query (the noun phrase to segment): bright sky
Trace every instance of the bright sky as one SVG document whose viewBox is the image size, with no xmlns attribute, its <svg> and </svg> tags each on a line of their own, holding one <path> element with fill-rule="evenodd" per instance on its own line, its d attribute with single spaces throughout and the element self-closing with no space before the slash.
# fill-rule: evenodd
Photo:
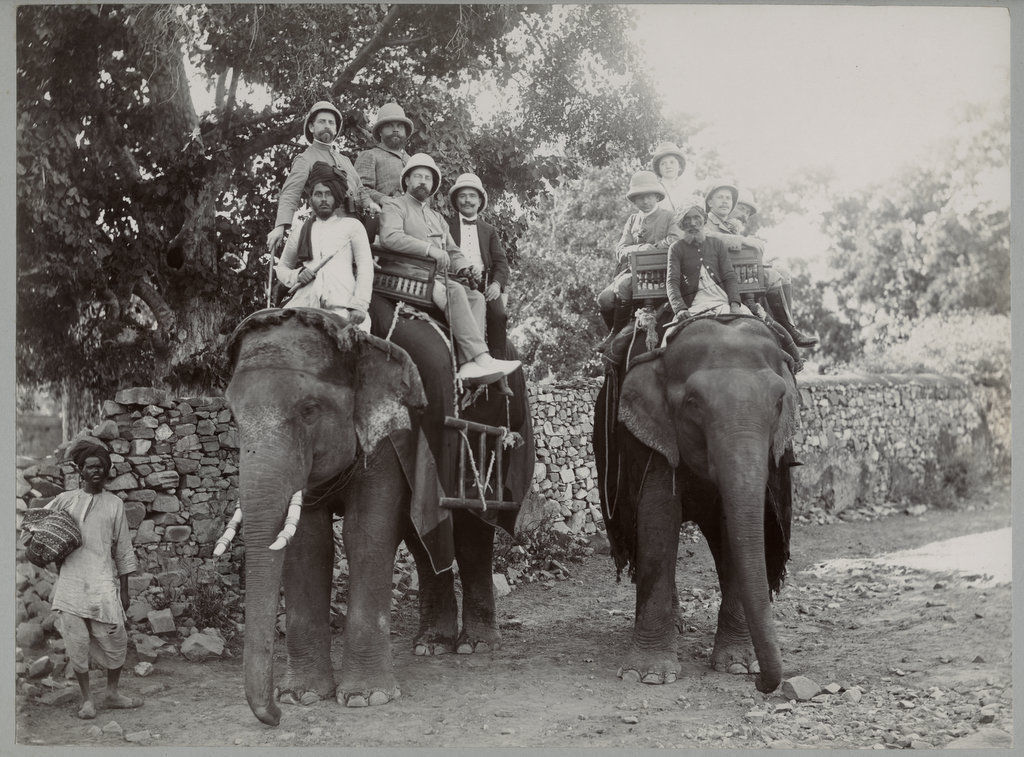
<svg viewBox="0 0 1024 757">
<path fill-rule="evenodd" d="M 644 5 L 635 7 L 638 38 L 646 52 L 668 113 L 689 112 L 715 124 L 717 149 L 739 180 L 752 185 L 769 183 L 805 164 L 834 166 L 842 186 L 859 186 L 878 179 L 953 129 L 950 107 L 960 101 L 993 99 L 1009 88 L 1010 28 L 1008 11 L 999 8 Z"/>
</svg>

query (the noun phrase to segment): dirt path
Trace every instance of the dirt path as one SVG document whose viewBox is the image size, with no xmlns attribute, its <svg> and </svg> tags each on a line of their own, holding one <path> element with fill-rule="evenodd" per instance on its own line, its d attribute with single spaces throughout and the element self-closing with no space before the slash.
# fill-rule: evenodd
<svg viewBox="0 0 1024 757">
<path fill-rule="evenodd" d="M 730 747 L 799 746 L 862 747 L 918 747 L 979 744 L 1007 746 L 1012 727 L 1011 591 L 1008 584 L 989 586 L 969 575 L 896 567 L 818 572 L 808 570 L 825 559 L 869 557 L 966 534 L 993 531 L 1010 525 L 1009 490 L 1001 486 L 957 511 L 929 511 L 919 518 L 901 514 L 878 520 L 795 526 L 789 577 L 775 608 L 786 675 L 806 675 L 822 687 L 832 683 L 861 692 L 838 693 L 791 704 L 778 692 L 766 697 L 756 692 L 750 678 L 716 673 L 707 668 L 719 592 L 709 552 L 700 537 L 681 548 L 678 579 L 687 618 L 677 649 L 684 670 L 679 681 L 666 687 L 623 683 L 614 675 L 631 633 L 634 592 L 630 583 L 616 584 L 611 558 L 598 554 L 569 567 L 574 576 L 566 581 L 524 585 L 498 602 L 505 648 L 487 655 L 414 658 L 409 648 L 416 621 L 415 603 L 403 601 L 394 619 L 393 642 L 402 699 L 383 707 L 345 710 L 332 701 L 286 709 L 276 730 L 258 723 L 245 704 L 239 659 L 200 664 L 161 657 L 150 677 L 125 676 L 129 693 L 146 692 L 146 706 L 136 711 L 102 711 L 91 724 L 75 719 L 75 704 L 52 707 L 18 697 L 18 742 L 33 744 L 124 745 L 124 733 L 146 745 L 538 746 Z M 115 720 L 122 731 L 90 735 L 89 726 L 105 726 Z"/>
</svg>

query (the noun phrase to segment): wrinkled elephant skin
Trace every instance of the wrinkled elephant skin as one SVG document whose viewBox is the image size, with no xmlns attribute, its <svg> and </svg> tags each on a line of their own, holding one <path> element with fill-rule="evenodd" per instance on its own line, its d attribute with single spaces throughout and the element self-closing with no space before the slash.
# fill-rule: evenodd
<svg viewBox="0 0 1024 757">
<path fill-rule="evenodd" d="M 659 354 L 632 367 L 623 380 L 613 441 L 624 470 L 611 518 L 604 502 L 616 562 L 634 569 L 637 588 L 635 631 L 620 672 L 625 679 L 654 683 L 670 683 L 681 671 L 676 655 L 675 572 L 680 524 L 693 519 L 706 537 L 714 557 L 723 595 L 711 663 L 716 670 L 737 673 L 758 673 L 757 689 L 773 691 L 781 681 L 781 657 L 771 615 L 771 592 L 779 590 L 788 553 L 790 515 L 789 444 L 799 400 L 790 362 L 763 324 L 751 317 L 721 321 L 703 318 L 685 327 Z M 599 397 L 594 433 L 601 427 L 603 397 Z"/>
</svg>

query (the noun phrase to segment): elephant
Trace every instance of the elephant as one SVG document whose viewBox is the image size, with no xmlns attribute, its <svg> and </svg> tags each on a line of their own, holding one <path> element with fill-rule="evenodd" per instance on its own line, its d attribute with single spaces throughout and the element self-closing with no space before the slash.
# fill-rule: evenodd
<svg viewBox="0 0 1024 757">
<path fill-rule="evenodd" d="M 395 552 L 403 539 L 415 558 L 420 584 L 421 626 L 413 645 L 417 653 L 482 651 L 499 645 L 490 565 L 495 523 L 466 512 L 447 513 L 438 507 L 450 447 L 437 419 L 446 406 L 430 407 L 453 381 L 443 340 L 432 328 L 434 373 L 430 375 L 398 342 L 410 342 L 409 328 L 397 327 L 390 342 L 359 330 L 332 313 L 312 308 L 270 309 L 255 312 L 240 323 L 227 343 L 233 373 L 225 393 L 237 423 L 239 450 L 241 526 L 245 544 L 245 622 L 243 662 L 246 698 L 257 719 L 276 727 L 282 714 L 276 701 L 305 705 L 334 696 L 344 706 L 382 705 L 400 696 L 390 649 L 390 615 Z M 330 605 L 335 554 L 333 515 L 341 515 L 344 547 L 349 566 L 349 594 L 339 679 L 336 683 L 331 660 Z M 273 658 L 279 591 L 284 584 L 287 660 L 284 678 L 275 692 Z M 459 633 L 452 570 L 457 559 L 463 586 L 463 624 Z M 505 499 L 523 493 L 519 466 L 509 465 Z M 514 527 L 514 510 L 496 524 Z M 527 411 L 526 420 L 527 454 L 533 455 Z M 525 398 L 525 383 L 519 371 L 519 395 Z M 428 352 L 430 338 L 419 344 L 411 347 Z"/>
<path fill-rule="evenodd" d="M 626 680 L 660 684 L 675 681 L 681 669 L 676 654 L 676 564 L 681 522 L 694 520 L 706 538 L 714 558 L 722 594 L 711 661 L 712 668 L 733 673 L 759 673 L 755 685 L 762 693 L 774 690 L 781 683 L 781 655 L 771 615 L 771 601 L 781 587 L 789 554 L 792 503 L 790 468 L 795 464 L 791 443 L 800 399 L 795 381 L 793 361 L 760 319 L 740 315 L 696 317 L 685 324 L 667 344 L 631 360 L 627 371 L 609 372 L 596 401 L 594 436 L 603 511 L 619 576 L 625 568 L 637 586 L 634 633 L 618 674 Z"/>
</svg>

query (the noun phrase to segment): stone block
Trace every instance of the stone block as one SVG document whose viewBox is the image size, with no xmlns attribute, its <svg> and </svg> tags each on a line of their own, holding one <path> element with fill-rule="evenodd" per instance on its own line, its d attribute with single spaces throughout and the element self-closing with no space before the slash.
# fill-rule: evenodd
<svg viewBox="0 0 1024 757">
<path fill-rule="evenodd" d="M 151 610 L 147 615 L 152 630 L 154 634 L 165 633 L 170 633 L 175 632 L 176 628 L 171 610 L 168 608 L 158 610 Z"/>
<path fill-rule="evenodd" d="M 179 543 L 187 541 L 192 531 L 191 527 L 186 525 L 167 526 L 164 536 L 167 541 L 174 543 Z"/>
<path fill-rule="evenodd" d="M 119 391 L 115 396 L 115 401 L 122 405 L 138 405 L 142 406 L 155 405 L 168 409 L 174 406 L 169 392 L 151 387 L 132 387 Z"/>
<path fill-rule="evenodd" d="M 571 483 L 575 481 L 575 475 L 572 469 L 568 468 L 564 468 L 559 471 L 559 478 L 562 483 Z"/>
<path fill-rule="evenodd" d="M 119 430 L 118 425 L 114 420 L 106 419 L 93 427 L 90 433 L 97 438 L 103 441 L 109 441 L 119 437 Z"/>
<path fill-rule="evenodd" d="M 151 511 L 162 513 L 174 513 L 180 511 L 182 505 L 176 495 L 157 494 L 150 506 Z M 177 474 L 174 474 L 175 480 L 177 482 Z M 164 475 L 162 474 L 152 474 L 155 475 Z"/>
<path fill-rule="evenodd" d="M 184 521 L 177 513 L 170 513 L 162 512 L 151 515 L 151 519 L 155 526 L 159 526 L 176 525 Z"/>
<path fill-rule="evenodd" d="M 194 633 L 181 644 L 181 654 L 194 663 L 222 656 L 224 649 L 224 644 L 223 640 L 212 635 L 204 633 Z"/>
<path fill-rule="evenodd" d="M 212 421 L 208 419 L 205 419 L 198 422 L 196 429 L 197 433 L 202 436 L 209 436 L 216 433 L 216 424 Z"/>
<path fill-rule="evenodd" d="M 164 490 L 176 488 L 179 483 L 179 474 L 175 471 L 160 471 L 149 474 L 145 478 L 146 485 L 154 489 L 162 489 Z"/>
<path fill-rule="evenodd" d="M 199 449 L 201 445 L 199 438 L 196 434 L 190 434 L 183 437 L 174 444 L 173 450 L 176 457 L 181 455 L 186 452 Z"/>
<path fill-rule="evenodd" d="M 153 502 L 156 496 L 155 490 L 143 488 L 144 489 L 137 489 L 131 493 L 131 499 L 144 503 L 149 503 Z"/>
<path fill-rule="evenodd" d="M 63 487 L 56 483 L 48 479 L 40 477 L 33 477 L 30 481 L 30 489 L 34 489 L 41 497 L 52 497 L 64 491 Z"/>
<path fill-rule="evenodd" d="M 492 581 L 494 588 L 494 597 L 499 598 L 506 596 L 512 592 L 505 575 L 500 573 L 492 574 Z"/>
<path fill-rule="evenodd" d="M 808 701 L 821 691 L 821 687 L 817 683 L 805 676 L 796 676 L 783 681 L 781 687 L 781 694 L 787 699 L 791 699 L 799 701 Z"/>
<path fill-rule="evenodd" d="M 124 491 L 138 488 L 139 484 L 135 476 L 131 473 L 123 473 L 107 483 L 106 488 L 111 491 Z"/>
<path fill-rule="evenodd" d="M 132 641 L 136 652 L 140 659 L 151 662 L 156 660 L 159 652 L 163 650 L 166 645 L 163 639 L 156 636 L 138 633 L 132 635 Z M 171 623 L 173 627 L 173 617 Z"/>
<path fill-rule="evenodd" d="M 61 706 L 77 701 L 80 695 L 79 690 L 77 686 L 65 686 L 65 687 L 54 690 L 40 696 L 37 701 L 49 706 Z"/>
<path fill-rule="evenodd" d="M 104 400 L 102 404 L 102 415 L 107 418 L 124 413 L 128 410 L 123 405 L 111 400 Z"/>
<path fill-rule="evenodd" d="M 34 647 L 42 643 L 43 639 L 43 628 L 39 621 L 32 620 L 19 623 L 16 628 L 16 644 L 23 648 L 29 648 Z"/>
<path fill-rule="evenodd" d="M 45 497 L 33 497 L 28 502 L 29 509 L 41 508 L 46 506 L 55 497 L 51 496 Z"/>
<path fill-rule="evenodd" d="M 191 460 L 185 457 L 176 457 L 174 460 L 174 466 L 179 473 L 195 473 L 201 468 L 199 460 Z"/>
<path fill-rule="evenodd" d="M 131 455 L 136 456 L 146 455 L 152 447 L 152 441 L 147 439 L 141 439 L 137 438 L 132 440 L 131 447 Z"/>
<path fill-rule="evenodd" d="M 138 529 L 137 533 L 133 539 L 133 543 L 137 546 L 144 544 L 159 543 L 160 537 L 155 530 L 155 524 L 150 520 L 143 520 Z"/>
<path fill-rule="evenodd" d="M 237 435 L 236 430 L 232 429 L 218 434 L 218 440 L 221 447 L 229 449 L 238 449 Z"/>
<path fill-rule="evenodd" d="M 163 588 L 173 588 L 182 585 L 185 580 L 185 575 L 184 571 L 178 570 L 170 570 L 159 573 L 155 577 L 156 582 Z"/>
<path fill-rule="evenodd" d="M 126 517 L 130 528 L 138 528 L 145 517 L 146 513 L 146 509 L 145 505 L 139 502 L 131 501 L 127 501 L 124 506 Z"/>
<path fill-rule="evenodd" d="M 164 422 L 158 426 L 154 433 L 155 438 L 159 441 L 165 441 L 171 437 L 174 433 L 170 426 Z"/>
<path fill-rule="evenodd" d="M 49 656 L 45 655 L 33 661 L 28 667 L 27 674 L 30 679 L 38 679 L 50 674 L 54 669 L 54 662 Z"/>
<path fill-rule="evenodd" d="M 206 519 L 197 519 L 193 521 L 193 532 L 196 542 L 200 544 L 208 544 L 216 541 L 222 532 L 226 524 L 222 524 L 218 519 L 212 518 Z"/>
</svg>

